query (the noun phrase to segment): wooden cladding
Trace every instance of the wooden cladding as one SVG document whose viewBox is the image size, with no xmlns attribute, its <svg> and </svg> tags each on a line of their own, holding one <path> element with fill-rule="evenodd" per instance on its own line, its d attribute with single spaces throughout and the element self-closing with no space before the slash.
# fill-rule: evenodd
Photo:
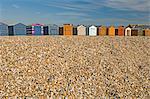
<svg viewBox="0 0 150 99">
<path fill-rule="evenodd" d="M 7 35 L 81 35 L 98 36 L 96 35 L 103 36 L 107 36 L 105 35 L 112 36 L 150 36 L 150 25 L 128 25 L 127 27 L 121 26 L 121 25 L 117 27 L 111 26 L 109 27 L 105 26 L 87 25 L 88 26 L 83 25 L 73 26 L 73 24 L 65 24 L 62 26 L 61 27 L 56 25 L 57 24 L 46 24 L 48 25 L 40 24 L 35 24 L 29 25 L 27 26 L 21 23 L 15 25 L 9 26 L 5 24 L 0 22 L 0 36 Z"/>
<path fill-rule="evenodd" d="M 76 35 L 86 35 L 86 27 L 83 25 L 81 25 L 77 27 L 77 32 L 78 34 Z"/>
<path fill-rule="evenodd" d="M 63 35 L 63 27 L 59 27 L 59 35 Z"/>
<path fill-rule="evenodd" d="M 131 30 L 131 36 L 138 36 L 138 30 Z"/>
<path fill-rule="evenodd" d="M 145 32 L 145 36 L 150 36 L 150 29 L 147 29 L 143 32 Z"/>
<path fill-rule="evenodd" d="M 114 26 L 110 26 L 108 29 L 108 35 L 111 36 L 115 36 L 115 27 Z"/>
<path fill-rule="evenodd" d="M 131 36 L 131 28 L 129 27 L 128 26 L 125 30 L 125 36 Z"/>
<path fill-rule="evenodd" d="M 107 34 L 107 28 L 104 26 L 102 26 L 98 28 L 98 35 L 102 36 L 106 36 Z"/>
<path fill-rule="evenodd" d="M 71 24 L 64 24 L 63 29 L 63 34 L 66 35 L 73 35 L 73 25 Z"/>
<path fill-rule="evenodd" d="M 123 26 L 119 26 L 118 29 L 118 36 L 124 36 L 124 32 L 125 30 Z"/>
</svg>

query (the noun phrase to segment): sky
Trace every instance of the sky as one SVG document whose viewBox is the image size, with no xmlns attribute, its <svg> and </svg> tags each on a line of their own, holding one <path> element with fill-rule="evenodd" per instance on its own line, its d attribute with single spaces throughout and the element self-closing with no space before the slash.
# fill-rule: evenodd
<svg viewBox="0 0 150 99">
<path fill-rule="evenodd" d="M 96 25 L 118 25 L 139 24 L 150 24 L 150 0 L 0 0 L 0 22 L 3 22 L 9 24 L 23 23 L 27 25 L 34 23 L 51 24 L 57 24 L 59 25 L 69 23 L 76 25 L 80 24 L 89 25 L 93 24 Z"/>
</svg>

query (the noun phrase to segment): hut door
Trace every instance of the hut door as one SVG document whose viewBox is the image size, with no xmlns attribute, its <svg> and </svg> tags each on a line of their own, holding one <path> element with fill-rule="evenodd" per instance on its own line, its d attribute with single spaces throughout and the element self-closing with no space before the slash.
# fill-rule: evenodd
<svg viewBox="0 0 150 99">
<path fill-rule="evenodd" d="M 127 36 L 130 36 L 130 30 L 127 30 Z"/>
</svg>

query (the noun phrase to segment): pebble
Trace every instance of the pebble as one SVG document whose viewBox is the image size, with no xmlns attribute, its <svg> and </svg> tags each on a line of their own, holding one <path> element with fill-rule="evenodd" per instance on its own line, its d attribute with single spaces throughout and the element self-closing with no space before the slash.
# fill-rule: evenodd
<svg viewBox="0 0 150 99">
<path fill-rule="evenodd" d="M 75 36 L 71 37 L 59 36 L 56 37 L 48 36 L 37 37 L 33 36 L 22 37 L 16 36 L 18 37 L 0 37 L 0 99 L 18 99 L 16 98 L 25 99 L 77 99 L 83 98 L 88 99 L 121 98 L 125 98 L 129 99 L 131 98 L 148 99 L 149 95 L 150 79 L 150 42 L 150 37 L 101 37 Z"/>
</svg>

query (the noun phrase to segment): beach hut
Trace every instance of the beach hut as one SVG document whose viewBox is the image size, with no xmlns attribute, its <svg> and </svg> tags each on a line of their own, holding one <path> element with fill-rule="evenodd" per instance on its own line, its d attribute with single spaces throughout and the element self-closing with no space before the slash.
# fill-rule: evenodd
<svg viewBox="0 0 150 99">
<path fill-rule="evenodd" d="M 73 35 L 77 35 L 77 26 L 74 26 L 73 29 Z"/>
<path fill-rule="evenodd" d="M 132 26 L 131 31 L 131 35 L 134 36 L 144 36 L 143 27 L 144 29 L 144 27 L 136 25 L 134 26 Z"/>
<path fill-rule="evenodd" d="M 63 29 L 63 34 L 66 35 L 73 35 L 73 25 L 71 24 L 64 24 Z"/>
<path fill-rule="evenodd" d="M 125 32 L 124 26 L 119 26 L 118 29 L 118 36 L 124 36 L 124 32 Z"/>
<path fill-rule="evenodd" d="M 8 25 L 4 23 L 0 22 L 0 36 L 8 36 L 9 35 L 8 30 Z"/>
<path fill-rule="evenodd" d="M 131 36 L 138 36 L 138 30 L 136 29 L 131 29 Z"/>
<path fill-rule="evenodd" d="M 98 35 L 102 36 L 106 36 L 107 34 L 107 27 L 106 26 L 102 26 L 98 28 Z"/>
<path fill-rule="evenodd" d="M 8 27 L 8 32 L 9 36 L 13 36 L 14 34 L 14 30 L 13 25 L 9 26 Z"/>
<path fill-rule="evenodd" d="M 80 35 L 86 35 L 86 27 L 83 25 L 79 25 L 77 28 L 77 34 Z"/>
<path fill-rule="evenodd" d="M 108 29 L 108 35 L 111 36 L 115 36 L 115 27 L 114 26 L 110 26 Z"/>
<path fill-rule="evenodd" d="M 27 33 L 25 34 L 29 35 L 32 35 L 32 26 L 30 25 L 25 27 L 27 28 L 26 29 Z"/>
<path fill-rule="evenodd" d="M 131 28 L 129 27 L 128 26 L 125 30 L 125 36 L 131 36 Z"/>
<path fill-rule="evenodd" d="M 14 25 L 13 29 L 14 27 L 14 35 L 26 35 L 27 31 L 26 30 L 26 25 L 22 24 L 23 23 L 19 23 L 15 25 Z"/>
<path fill-rule="evenodd" d="M 43 35 L 49 35 L 49 31 L 48 26 L 43 26 Z"/>
<path fill-rule="evenodd" d="M 92 36 L 96 36 L 97 34 L 97 27 L 93 25 L 89 27 L 89 35 Z"/>
<path fill-rule="evenodd" d="M 150 29 L 146 29 L 144 30 L 145 34 L 144 32 L 145 36 L 150 36 Z"/>
<path fill-rule="evenodd" d="M 63 27 L 59 27 L 59 35 L 63 35 Z"/>
<path fill-rule="evenodd" d="M 45 25 L 41 24 L 32 24 L 32 35 L 43 35 L 43 26 Z"/>
<path fill-rule="evenodd" d="M 144 32 L 145 29 L 150 28 L 150 25 L 145 25 L 139 24 L 137 25 L 132 25 L 132 29 L 134 29 L 138 30 L 138 36 L 144 36 L 145 35 Z"/>
<path fill-rule="evenodd" d="M 49 23 L 48 28 L 49 35 L 59 35 L 59 27 L 55 24 L 50 24 Z"/>
<path fill-rule="evenodd" d="M 115 35 L 118 35 L 118 28 L 115 28 Z"/>
<path fill-rule="evenodd" d="M 138 32 L 138 36 L 144 36 L 144 29 L 139 29 Z"/>
</svg>

